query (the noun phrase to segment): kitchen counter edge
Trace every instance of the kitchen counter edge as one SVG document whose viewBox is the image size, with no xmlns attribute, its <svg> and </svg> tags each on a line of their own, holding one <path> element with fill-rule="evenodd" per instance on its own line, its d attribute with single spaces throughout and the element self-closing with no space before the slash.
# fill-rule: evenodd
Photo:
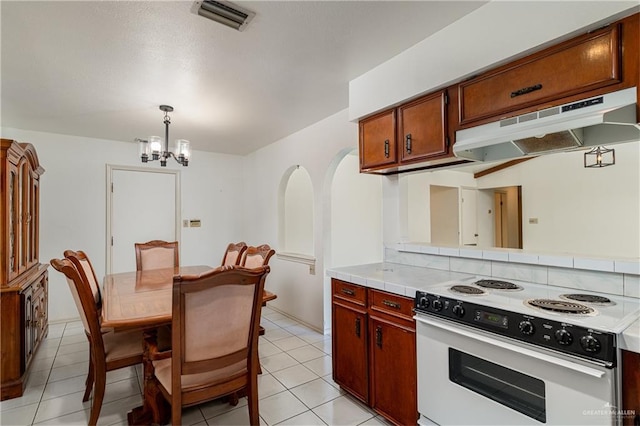
<svg viewBox="0 0 640 426">
<path fill-rule="evenodd" d="M 403 296 L 414 298 L 417 290 L 426 290 L 430 287 L 441 284 L 446 281 L 457 280 L 474 277 L 475 275 L 393 263 L 389 262 L 367 264 L 332 268 L 328 269 L 326 275 L 333 278 L 370 288 L 376 289 Z M 640 354 L 640 318 L 632 324 L 618 337 L 618 348 Z"/>
</svg>

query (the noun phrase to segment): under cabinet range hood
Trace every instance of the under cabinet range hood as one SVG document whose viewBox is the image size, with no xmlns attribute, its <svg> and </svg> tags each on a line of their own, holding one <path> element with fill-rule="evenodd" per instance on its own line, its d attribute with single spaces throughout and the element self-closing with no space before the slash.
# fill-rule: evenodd
<svg viewBox="0 0 640 426">
<path fill-rule="evenodd" d="M 536 156 L 541 154 L 628 142 L 640 141 L 640 127 L 636 115 L 637 89 L 633 88 L 626 89 L 494 122 L 467 129 L 457 131 L 453 151 L 456 156 L 477 161 L 495 161 L 513 159 L 525 156 Z"/>
</svg>

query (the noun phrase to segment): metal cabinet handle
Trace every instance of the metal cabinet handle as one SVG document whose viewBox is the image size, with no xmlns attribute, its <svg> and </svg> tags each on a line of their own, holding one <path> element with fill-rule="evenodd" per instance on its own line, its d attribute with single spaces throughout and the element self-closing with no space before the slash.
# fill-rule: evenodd
<svg viewBox="0 0 640 426">
<path fill-rule="evenodd" d="M 522 95 L 526 94 L 542 89 L 542 84 L 538 84 L 531 86 L 527 87 L 511 92 L 510 96 L 513 98 Z"/>
<path fill-rule="evenodd" d="M 382 328 L 381 326 L 377 326 L 376 329 L 376 345 L 380 348 L 382 348 Z"/>
<path fill-rule="evenodd" d="M 406 136 L 406 140 L 405 145 L 407 154 L 411 154 L 412 148 L 412 136 L 411 134 L 407 134 Z"/>
<path fill-rule="evenodd" d="M 357 337 L 360 337 L 361 335 L 361 318 L 359 317 L 357 317 L 355 321 L 355 333 Z"/>
<path fill-rule="evenodd" d="M 401 307 L 402 306 L 398 303 L 393 302 L 388 300 L 383 300 L 382 304 L 383 303 L 386 306 L 396 309 L 400 309 Z"/>
<path fill-rule="evenodd" d="M 355 294 L 356 293 L 352 290 L 346 288 L 342 288 L 341 291 L 343 293 L 350 296 L 354 296 Z"/>
<path fill-rule="evenodd" d="M 389 158 L 390 153 L 389 146 L 389 141 L 387 138 L 384 143 L 384 154 L 386 158 Z"/>
</svg>

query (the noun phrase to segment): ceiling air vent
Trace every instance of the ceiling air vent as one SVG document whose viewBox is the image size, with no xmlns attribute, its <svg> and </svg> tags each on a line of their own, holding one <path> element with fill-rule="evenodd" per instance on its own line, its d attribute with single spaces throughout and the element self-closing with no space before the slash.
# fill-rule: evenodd
<svg viewBox="0 0 640 426">
<path fill-rule="evenodd" d="M 239 31 L 243 31 L 256 14 L 229 2 L 223 1 L 204 0 L 195 2 L 192 8 L 192 12 L 235 29 Z"/>
</svg>

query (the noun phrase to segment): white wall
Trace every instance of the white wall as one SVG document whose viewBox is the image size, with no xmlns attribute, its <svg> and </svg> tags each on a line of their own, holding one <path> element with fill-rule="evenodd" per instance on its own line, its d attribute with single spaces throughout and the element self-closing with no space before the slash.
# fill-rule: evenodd
<svg viewBox="0 0 640 426">
<path fill-rule="evenodd" d="M 65 249 L 84 250 L 90 257 L 99 277 L 104 276 L 106 252 L 106 164 L 139 166 L 137 147 L 134 143 L 104 140 L 7 128 L 1 128 L 2 137 L 33 143 L 45 172 L 41 179 L 40 260 L 47 264 L 51 258 L 60 258 Z M 188 167 L 180 169 L 182 189 L 182 218 L 198 218 L 202 220 L 202 228 L 182 228 L 181 249 L 181 263 L 187 265 L 204 264 L 218 266 L 228 242 L 241 239 L 245 236 L 242 224 L 242 208 L 243 178 L 241 173 L 243 157 L 222 155 L 195 151 Z M 49 320 L 54 321 L 78 317 L 78 313 L 63 275 L 49 267 Z M 156 163 L 145 167 L 160 167 Z"/>
<path fill-rule="evenodd" d="M 351 81 L 349 87 L 349 119 L 354 120 L 417 96 L 461 80 L 493 65 L 514 57 L 524 56 L 527 51 L 542 45 L 546 45 L 559 38 L 565 39 L 578 30 L 583 31 L 584 27 L 597 28 L 606 17 L 624 15 L 624 11 L 638 7 L 637 1 L 608 1 L 492 1 L 474 11 L 391 59 Z"/>
<path fill-rule="evenodd" d="M 278 251 L 283 251 L 278 245 L 278 192 L 282 178 L 290 167 L 298 164 L 309 172 L 314 190 L 314 242 L 313 253 L 316 258 L 316 274 L 312 276 L 307 265 L 284 261 L 275 257 L 270 261 L 271 271 L 265 286 L 279 296 L 270 305 L 289 314 L 314 327 L 321 330 L 326 328 L 323 312 L 323 307 L 328 281 L 324 276 L 325 261 L 323 256 L 325 243 L 330 237 L 330 228 L 324 224 L 330 222 L 330 201 L 327 197 L 326 183 L 328 174 L 333 175 L 332 165 L 336 156 L 346 148 L 355 149 L 357 142 L 357 125 L 348 121 L 346 109 L 246 156 L 244 173 L 246 178 L 245 199 L 245 232 L 248 237 L 247 243 L 268 243 Z"/>
<path fill-rule="evenodd" d="M 382 194 L 381 177 L 376 175 L 359 174 L 359 158 L 356 151 L 342 158 L 337 168 L 331 184 L 331 225 L 329 230 L 331 234 L 331 258 L 325 260 L 331 267 L 335 267 L 378 262 L 382 260 Z"/>
<path fill-rule="evenodd" d="M 284 241 L 283 250 L 287 252 L 309 255 L 313 256 L 314 250 L 314 232 L 313 228 L 314 224 L 313 216 L 314 210 L 314 189 L 309 175 L 303 167 L 295 169 L 289 177 L 285 190 L 282 217 L 279 222 L 284 226 Z"/>
<path fill-rule="evenodd" d="M 542 251 L 630 258 L 640 258 L 640 142 L 609 146 L 616 149 L 616 165 L 595 169 L 583 167 L 583 151 L 562 153 L 542 156 L 478 179 L 478 188 L 491 188 L 522 185 L 523 249 L 530 251 Z M 529 224 L 529 218 L 538 218 L 538 224 Z"/>
<path fill-rule="evenodd" d="M 522 186 L 523 249 L 529 251 L 626 258 L 639 258 L 640 252 L 640 143 L 611 145 L 616 151 L 616 165 L 595 169 L 583 167 L 583 151 L 570 152 L 544 155 L 474 180 L 472 173 L 448 170 L 419 173 L 401 177 L 408 185 L 406 197 L 398 195 L 391 202 L 408 205 L 407 219 L 410 232 L 408 240 L 418 242 L 431 242 L 429 228 L 429 184 L 456 187 L 475 187 L 480 189 L 478 201 L 479 246 L 493 246 L 493 214 L 488 214 L 489 210 L 493 211 L 493 189 L 515 186 Z M 537 224 L 529 224 L 529 218 L 539 219 Z M 516 198 L 514 187 L 511 197 Z M 395 243 L 403 240 L 399 235 Z"/>
</svg>

